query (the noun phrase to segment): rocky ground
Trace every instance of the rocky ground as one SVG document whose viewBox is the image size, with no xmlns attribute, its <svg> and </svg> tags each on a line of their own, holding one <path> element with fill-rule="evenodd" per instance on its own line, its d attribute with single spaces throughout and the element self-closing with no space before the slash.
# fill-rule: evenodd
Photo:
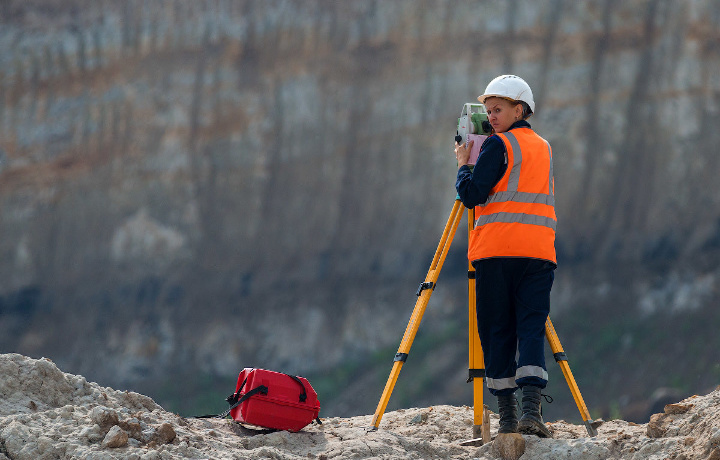
<svg viewBox="0 0 720 460">
<path fill-rule="evenodd" d="M 472 407 L 439 406 L 386 412 L 377 431 L 368 431 L 371 415 L 349 418 L 323 418 L 321 424 L 314 423 L 296 433 L 255 429 L 229 420 L 184 418 L 164 410 L 150 398 L 137 393 L 113 390 L 86 381 L 85 377 L 64 373 L 49 359 L 34 359 L 16 354 L 2 354 L 0 362 L 0 460 L 76 459 L 259 459 L 401 458 L 488 459 L 503 458 L 494 442 L 478 447 L 464 447 L 459 444 L 472 436 Z M 548 424 L 554 437 L 547 440 L 525 435 L 525 451 L 521 459 L 720 459 L 720 387 L 706 396 L 695 396 L 665 407 L 664 413 L 654 415 L 648 424 L 640 425 L 618 420 L 609 421 L 598 427 L 598 437 L 589 438 L 584 427 L 560 421 Z M 491 414 L 492 435 L 496 432 L 497 416 Z"/>
</svg>

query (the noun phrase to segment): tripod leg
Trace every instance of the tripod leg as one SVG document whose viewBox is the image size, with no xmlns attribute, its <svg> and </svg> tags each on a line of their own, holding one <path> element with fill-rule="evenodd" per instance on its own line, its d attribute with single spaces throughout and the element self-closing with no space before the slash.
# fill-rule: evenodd
<svg viewBox="0 0 720 460">
<path fill-rule="evenodd" d="M 473 419 L 473 438 L 477 439 L 482 438 L 483 428 L 487 430 L 490 426 L 484 427 L 484 409 L 483 394 L 485 371 L 483 353 L 477 326 L 475 280 L 475 269 L 469 261 L 468 266 L 468 291 L 469 357 L 469 369 L 468 383 L 473 383 L 473 406 L 474 410 Z M 474 209 L 468 209 L 468 236 L 474 227 L 475 216 Z"/>
<path fill-rule="evenodd" d="M 450 247 L 462 215 L 462 209 L 460 200 L 456 199 L 431 265 L 424 281 L 416 293 L 418 297 L 409 322 L 395 357 L 393 366 L 382 395 L 373 418 L 373 428 L 377 429 L 385 410 L 403 364 L 406 360 L 430 297 L 433 291 L 441 269 Z"/>
<path fill-rule="evenodd" d="M 548 316 L 545 330 L 546 336 L 556 361 L 560 366 L 567 383 L 571 391 L 573 397 L 579 410 L 589 435 L 593 437 L 597 435 L 597 432 L 581 394 L 571 371 L 564 351 L 550 319 Z"/>
</svg>

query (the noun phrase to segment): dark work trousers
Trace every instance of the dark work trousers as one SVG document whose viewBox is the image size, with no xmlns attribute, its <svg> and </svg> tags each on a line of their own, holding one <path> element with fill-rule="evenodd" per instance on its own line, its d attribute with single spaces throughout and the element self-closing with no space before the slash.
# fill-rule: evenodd
<svg viewBox="0 0 720 460">
<path fill-rule="evenodd" d="M 476 271 L 476 309 L 479 334 L 483 350 L 487 385 L 492 395 L 512 394 L 519 386 L 532 385 L 544 388 L 548 382 L 544 355 L 545 325 L 550 306 L 550 293 L 554 278 L 555 265 L 548 261 L 526 258 L 490 258 L 474 261 L 472 264 Z"/>
</svg>

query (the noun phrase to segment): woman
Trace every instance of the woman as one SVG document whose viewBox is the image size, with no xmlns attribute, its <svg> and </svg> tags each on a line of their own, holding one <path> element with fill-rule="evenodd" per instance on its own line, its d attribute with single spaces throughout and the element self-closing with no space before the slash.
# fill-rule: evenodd
<svg viewBox="0 0 720 460">
<path fill-rule="evenodd" d="M 485 105 L 494 133 L 483 143 L 477 163 L 472 170 L 468 165 L 472 142 L 467 145 L 456 145 L 455 151 L 459 166 L 456 187 L 459 196 L 466 208 L 476 207 L 476 223 L 469 239 L 468 257 L 476 271 L 476 306 L 478 329 L 484 354 L 487 387 L 497 397 L 500 416 L 500 433 L 518 432 L 546 437 L 552 436 L 540 414 L 541 390 L 548 384 L 544 355 L 544 330 L 550 306 L 550 294 L 556 266 L 555 235 L 554 186 L 551 149 L 549 144 L 532 130 L 527 120 L 533 114 L 535 107 L 531 89 L 523 79 L 513 75 L 503 75 L 492 80 L 478 100 Z M 518 424 L 515 393 L 518 387 L 522 389 L 522 416 Z"/>
</svg>

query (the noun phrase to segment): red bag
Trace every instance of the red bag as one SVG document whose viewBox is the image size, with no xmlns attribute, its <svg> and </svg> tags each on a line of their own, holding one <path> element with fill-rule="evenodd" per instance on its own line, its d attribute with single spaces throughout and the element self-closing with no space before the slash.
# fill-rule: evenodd
<svg viewBox="0 0 720 460">
<path fill-rule="evenodd" d="M 320 406 L 316 392 L 305 378 L 261 369 L 245 368 L 239 375 L 235 393 L 226 399 L 232 406 L 228 412 L 234 420 L 262 427 L 297 432 L 319 417 Z"/>
</svg>

